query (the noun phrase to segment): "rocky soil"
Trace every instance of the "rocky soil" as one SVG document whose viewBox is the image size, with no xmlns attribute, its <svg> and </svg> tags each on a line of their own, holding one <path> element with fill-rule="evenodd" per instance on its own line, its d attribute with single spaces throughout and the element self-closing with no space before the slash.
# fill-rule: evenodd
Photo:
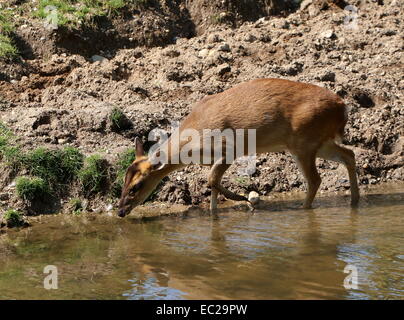
<svg viewBox="0 0 404 320">
<path fill-rule="evenodd" d="M 134 137 L 140 137 L 146 142 L 148 133 L 155 128 L 169 129 L 171 121 L 180 120 L 191 110 L 192 104 L 207 95 L 220 92 L 241 82 L 257 78 L 274 77 L 312 83 L 328 88 L 344 98 L 350 109 L 344 142 L 354 150 L 357 157 L 360 186 L 404 179 L 403 94 L 404 85 L 403 60 L 403 4 L 399 1 L 327 1 L 305 0 L 299 9 L 278 16 L 261 13 L 251 17 L 225 20 L 226 14 L 241 17 L 228 9 L 222 14 L 220 23 L 206 23 L 213 16 L 196 14 L 198 8 L 205 8 L 202 2 L 193 1 L 193 11 L 185 7 L 171 16 L 152 11 L 127 18 L 126 32 L 115 29 L 114 37 L 106 43 L 98 38 L 87 38 L 88 46 L 60 45 L 61 41 L 73 41 L 57 31 L 40 31 L 41 26 L 28 22 L 18 31 L 32 49 L 17 62 L 0 62 L 0 120 L 12 129 L 26 149 L 41 145 L 50 147 L 70 145 L 80 148 L 85 154 L 100 153 L 112 163 L 123 150 L 133 146 Z M 259 155 L 256 173 L 251 177 L 237 176 L 237 166 L 232 167 L 224 178 L 224 184 L 232 190 L 244 193 L 255 190 L 262 195 L 293 190 L 304 190 L 304 181 L 295 164 L 288 154 Z M 211 191 L 207 186 L 207 168 L 191 166 L 168 177 L 155 197 L 157 201 L 185 204 L 204 204 Z M 335 191 L 349 189 L 349 183 L 345 169 L 336 163 L 318 160 L 322 182 L 321 191 Z M 109 113 L 118 106 L 133 123 L 133 127 L 117 133 L 108 126 Z M 4 197 L 3 206 L 18 205 L 8 179 L 2 177 L 3 191 L 11 196 Z M 358 15 L 353 20 L 346 17 L 351 13 L 342 9 L 348 4 L 356 6 Z M 138 42 L 139 31 L 146 32 L 153 34 Z M 168 25 L 166 33 L 162 37 L 163 28 Z M 103 203 L 98 201 L 92 209 Z"/>
</svg>

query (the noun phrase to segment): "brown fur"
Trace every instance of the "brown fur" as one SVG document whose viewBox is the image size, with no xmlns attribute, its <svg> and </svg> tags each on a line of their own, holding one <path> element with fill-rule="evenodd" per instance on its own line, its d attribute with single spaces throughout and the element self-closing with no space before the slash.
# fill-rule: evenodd
<svg viewBox="0 0 404 320">
<path fill-rule="evenodd" d="M 202 129 L 256 129 L 257 145 L 257 153 L 288 151 L 297 159 L 298 164 L 308 183 L 308 193 L 303 207 L 309 208 L 317 191 L 320 181 L 315 165 L 315 158 L 319 156 L 336 160 L 347 166 L 351 182 L 352 198 L 352 203 L 356 204 L 359 197 L 356 180 L 354 156 L 351 151 L 335 144 L 334 140 L 343 133 L 343 129 L 346 123 L 346 107 L 343 101 L 338 96 L 326 89 L 314 85 L 278 79 L 259 79 L 240 84 L 221 93 L 206 97 L 194 105 L 192 112 L 184 120 L 179 128 L 180 132 L 188 128 L 196 129 L 202 134 Z M 138 184 L 142 180 L 144 184 L 140 193 L 136 198 L 135 205 L 140 204 L 164 176 L 185 166 L 181 164 L 177 165 L 168 164 L 158 171 L 150 167 L 143 169 L 137 165 L 129 168 L 127 179 L 132 180 L 125 185 L 120 207 L 133 208 L 124 198 L 130 188 Z M 217 205 L 216 198 L 219 191 L 230 199 L 241 200 L 246 198 L 234 194 L 224 188 L 220 183 L 222 176 L 230 165 L 211 163 L 212 169 L 209 181 L 212 188 L 211 210 L 215 209 Z M 170 151 L 172 144 L 170 138 L 167 143 Z M 185 145 L 187 141 L 181 141 L 179 149 Z"/>
</svg>

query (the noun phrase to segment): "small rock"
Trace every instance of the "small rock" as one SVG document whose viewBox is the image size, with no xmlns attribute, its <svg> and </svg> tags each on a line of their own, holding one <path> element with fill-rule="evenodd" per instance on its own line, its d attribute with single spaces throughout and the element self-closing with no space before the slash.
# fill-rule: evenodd
<svg viewBox="0 0 404 320">
<path fill-rule="evenodd" d="M 209 43 L 216 43 L 220 41 L 220 39 L 218 35 L 216 34 L 211 34 L 207 37 L 206 42 Z"/>
<path fill-rule="evenodd" d="M 243 39 L 247 42 L 250 42 L 251 43 L 257 40 L 257 39 L 254 35 L 250 34 L 249 34 Z"/>
<path fill-rule="evenodd" d="M 226 73 L 231 71 L 231 68 L 229 64 L 222 64 L 217 67 L 217 69 L 216 73 L 220 76 L 224 75 Z"/>
<path fill-rule="evenodd" d="M 16 185 L 16 181 L 15 180 L 11 182 L 7 187 L 9 189 L 14 188 Z"/>
<path fill-rule="evenodd" d="M 371 97 L 367 92 L 363 91 L 357 91 L 353 96 L 354 99 L 361 107 L 366 108 L 370 108 L 375 106 L 375 104 Z"/>
<path fill-rule="evenodd" d="M 321 38 L 334 39 L 336 39 L 337 38 L 334 32 L 332 31 L 334 30 L 327 30 L 323 32 L 320 35 Z"/>
<path fill-rule="evenodd" d="M 112 211 L 113 210 L 113 206 L 114 205 L 110 204 L 106 206 L 105 210 L 108 212 Z"/>
<path fill-rule="evenodd" d="M 202 49 L 200 52 L 199 50 L 198 57 L 202 58 L 206 58 L 209 54 L 210 50 L 206 49 Z"/>
<path fill-rule="evenodd" d="M 300 5 L 300 9 L 303 11 L 304 10 L 309 6 L 312 4 L 313 0 L 305 0 L 303 1 L 302 1 Z"/>
<path fill-rule="evenodd" d="M 8 193 L 3 193 L 1 194 L 0 195 L 0 201 L 6 201 L 10 199 L 10 194 Z"/>
<path fill-rule="evenodd" d="M 289 29 L 290 27 L 290 25 L 286 20 L 281 26 L 282 29 Z"/>
<path fill-rule="evenodd" d="M 98 55 L 94 55 L 91 57 L 91 61 L 94 62 L 99 62 L 97 61 L 101 62 L 108 61 L 108 59 L 102 56 Z"/>
<path fill-rule="evenodd" d="M 251 191 L 248 196 L 248 198 L 249 202 L 253 204 L 253 205 L 258 203 L 260 201 L 260 197 L 258 193 L 254 191 Z"/>
<path fill-rule="evenodd" d="M 102 212 L 102 208 L 100 207 L 96 207 L 98 208 L 94 208 L 92 211 L 97 214 L 101 213 Z"/>
<path fill-rule="evenodd" d="M 230 47 L 228 43 L 223 43 L 223 44 L 219 46 L 218 50 L 224 52 L 229 52 L 231 51 Z"/>
<path fill-rule="evenodd" d="M 336 76 L 334 72 L 327 72 L 321 76 L 320 79 L 322 81 L 324 81 L 335 82 L 335 78 Z"/>
</svg>

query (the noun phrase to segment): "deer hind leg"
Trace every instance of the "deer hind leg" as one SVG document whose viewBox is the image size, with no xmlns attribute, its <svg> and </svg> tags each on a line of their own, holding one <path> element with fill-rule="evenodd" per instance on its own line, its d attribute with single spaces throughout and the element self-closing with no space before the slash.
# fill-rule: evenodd
<svg viewBox="0 0 404 320">
<path fill-rule="evenodd" d="M 221 182 L 224 172 L 232 165 L 223 163 L 222 159 L 214 164 L 211 169 L 208 182 L 211 187 L 212 191 L 211 195 L 210 210 L 213 211 L 217 209 L 217 197 L 220 192 L 228 199 L 238 201 L 249 201 L 245 197 L 236 194 L 223 187 L 221 184 Z"/>
<path fill-rule="evenodd" d="M 316 167 L 315 160 L 315 152 L 307 153 L 302 152 L 294 155 L 296 160 L 299 168 L 306 180 L 307 184 L 307 192 L 305 200 L 303 206 L 306 209 L 310 209 L 316 194 L 321 183 L 321 179 Z"/>
<path fill-rule="evenodd" d="M 347 169 L 349 175 L 351 195 L 351 205 L 356 206 L 359 201 L 359 191 L 356 172 L 356 165 L 355 156 L 353 151 L 339 145 L 338 145 L 333 141 L 329 141 L 322 146 L 319 150 L 317 155 L 322 158 L 328 160 L 335 161 L 343 164 Z"/>
</svg>

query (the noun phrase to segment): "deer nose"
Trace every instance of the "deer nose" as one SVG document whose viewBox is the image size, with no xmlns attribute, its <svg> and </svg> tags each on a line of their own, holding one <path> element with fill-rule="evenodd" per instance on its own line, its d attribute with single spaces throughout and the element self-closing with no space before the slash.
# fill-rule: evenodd
<svg viewBox="0 0 404 320">
<path fill-rule="evenodd" d="M 123 207 L 122 209 L 119 209 L 118 214 L 118 216 L 123 218 L 124 217 L 126 216 L 126 211 Z"/>
</svg>

